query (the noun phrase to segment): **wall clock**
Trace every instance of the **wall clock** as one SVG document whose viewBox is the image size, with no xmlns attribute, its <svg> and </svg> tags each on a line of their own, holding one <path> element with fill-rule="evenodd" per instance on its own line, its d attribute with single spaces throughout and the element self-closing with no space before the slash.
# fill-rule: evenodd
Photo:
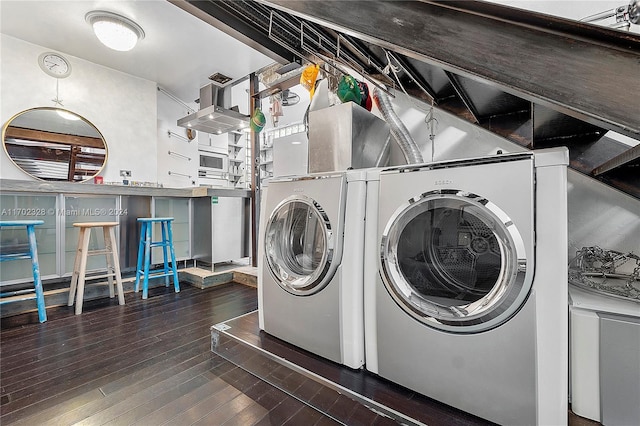
<svg viewBox="0 0 640 426">
<path fill-rule="evenodd" d="M 69 61 L 63 56 L 57 53 L 51 52 L 46 52 L 39 55 L 38 62 L 42 70 L 49 75 L 58 78 L 67 78 L 71 73 L 71 66 Z"/>
</svg>

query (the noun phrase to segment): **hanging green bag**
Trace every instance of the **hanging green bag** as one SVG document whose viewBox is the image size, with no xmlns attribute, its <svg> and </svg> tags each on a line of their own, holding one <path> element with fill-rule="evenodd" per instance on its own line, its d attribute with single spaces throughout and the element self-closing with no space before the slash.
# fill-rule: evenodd
<svg viewBox="0 0 640 426">
<path fill-rule="evenodd" d="M 353 77 L 349 75 L 344 75 L 341 79 L 338 85 L 337 91 L 337 95 L 341 102 L 345 103 L 350 101 L 355 103 L 359 105 L 361 103 L 362 97 L 357 81 Z"/>
<path fill-rule="evenodd" d="M 257 133 L 259 133 L 264 127 L 266 123 L 266 119 L 264 115 L 259 107 L 255 108 L 255 109 L 250 121 L 250 126 L 253 131 Z"/>
</svg>

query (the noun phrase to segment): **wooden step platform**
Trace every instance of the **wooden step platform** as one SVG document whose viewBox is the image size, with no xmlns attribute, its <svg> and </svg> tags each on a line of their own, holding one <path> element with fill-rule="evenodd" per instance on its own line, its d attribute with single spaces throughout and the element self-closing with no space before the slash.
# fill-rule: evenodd
<svg viewBox="0 0 640 426">
<path fill-rule="evenodd" d="M 195 267 L 182 269 L 179 272 L 179 277 L 181 282 L 186 282 L 195 287 L 202 289 L 230 282 L 234 282 L 247 285 L 253 287 L 257 287 L 257 268 L 249 266 L 239 266 L 235 267 L 233 266 L 229 269 L 212 271 L 208 269 Z"/>
</svg>

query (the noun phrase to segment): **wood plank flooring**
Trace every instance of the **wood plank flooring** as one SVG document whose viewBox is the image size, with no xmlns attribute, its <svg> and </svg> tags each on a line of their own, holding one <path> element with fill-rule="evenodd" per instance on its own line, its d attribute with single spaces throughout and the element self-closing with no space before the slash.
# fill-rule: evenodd
<svg viewBox="0 0 640 426">
<path fill-rule="evenodd" d="M 279 383 L 279 389 L 212 352 L 210 327 L 257 309 L 257 289 L 235 282 L 203 290 L 184 285 L 180 293 L 174 293 L 172 288 L 158 287 L 150 289 L 149 299 L 142 301 L 140 293 L 126 293 L 126 304 L 120 307 L 115 298 L 84 302 L 83 315 L 75 316 L 72 307 L 48 308 L 48 322 L 39 325 L 36 312 L 2 319 L 0 337 L 0 424 L 5 425 L 243 425 L 387 425 L 393 422 L 342 395 L 337 396 L 299 374 L 275 367 L 267 371 L 270 383 Z M 445 406 L 429 410 L 425 419 L 431 425 L 480 424 L 476 418 Z M 362 385 L 362 395 L 376 392 L 386 398 L 390 388 L 373 388 L 370 380 Z M 597 424 L 569 413 L 569 426 L 584 426 Z M 402 407 L 412 411 L 420 396 L 408 393 Z M 255 337 L 255 324 L 246 324 L 249 328 L 238 327 L 237 331 Z M 355 380 L 350 375 L 338 370 L 335 382 Z M 317 364 L 319 360 L 313 357 L 297 359 L 298 364 Z M 239 347 L 239 358 L 256 355 Z M 268 339 L 261 344 L 278 346 L 282 343 Z M 251 316 L 234 321 L 246 323 Z"/>
<path fill-rule="evenodd" d="M 82 315 L 74 316 L 72 307 L 48 308 L 49 321 L 38 324 L 37 314 L 27 314 L 3 319 L 0 335 L 0 424 L 5 425 L 228 425 L 339 424 L 328 416 L 313 409 L 210 352 L 210 326 L 253 310 L 257 308 L 257 289 L 232 283 L 205 290 L 196 289 L 185 285 L 179 294 L 163 287 L 151 289 L 149 299 L 143 301 L 140 294 L 127 293 L 125 306 L 118 306 L 116 300 L 103 299 L 85 303 Z"/>
</svg>

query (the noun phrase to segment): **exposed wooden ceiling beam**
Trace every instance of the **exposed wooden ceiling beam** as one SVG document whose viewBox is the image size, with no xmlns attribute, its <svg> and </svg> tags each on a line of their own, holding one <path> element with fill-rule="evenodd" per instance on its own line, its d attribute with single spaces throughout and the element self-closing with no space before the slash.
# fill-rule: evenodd
<svg viewBox="0 0 640 426">
<path fill-rule="evenodd" d="M 81 146 L 91 148 L 105 149 L 105 145 L 102 139 L 100 138 L 72 135 L 56 133 L 39 130 L 29 129 L 10 126 L 6 128 L 5 138 L 10 138 L 33 141 L 64 144 L 74 146 Z"/>
<path fill-rule="evenodd" d="M 592 175 L 597 176 L 611 170 L 631 162 L 640 158 L 640 144 L 634 147 L 597 167 L 592 171 Z"/>
</svg>

